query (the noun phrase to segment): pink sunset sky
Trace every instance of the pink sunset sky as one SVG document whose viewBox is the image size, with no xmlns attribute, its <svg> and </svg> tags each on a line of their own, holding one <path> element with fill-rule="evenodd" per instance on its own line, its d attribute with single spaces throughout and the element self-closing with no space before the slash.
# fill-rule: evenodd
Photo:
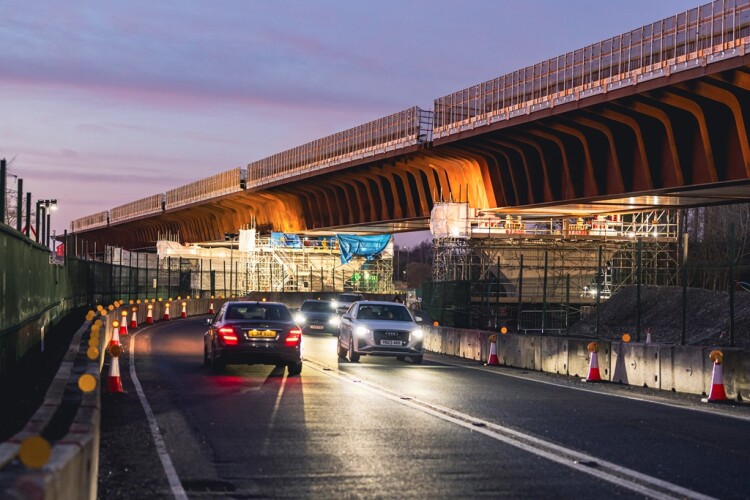
<svg viewBox="0 0 750 500">
<path fill-rule="evenodd" d="M 52 228 L 61 234 L 72 220 L 186 184 L 415 105 L 430 110 L 435 98 L 698 6 L 700 2 L 677 0 L 428 0 L 329 1 L 177 0 L 110 2 L 95 1 L 5 0 L 0 6 L 0 156 L 12 161 L 11 173 L 21 177 L 33 200 L 57 198 L 59 209 L 52 216 Z M 402 245 L 411 245 L 427 235 L 399 236 Z"/>
</svg>

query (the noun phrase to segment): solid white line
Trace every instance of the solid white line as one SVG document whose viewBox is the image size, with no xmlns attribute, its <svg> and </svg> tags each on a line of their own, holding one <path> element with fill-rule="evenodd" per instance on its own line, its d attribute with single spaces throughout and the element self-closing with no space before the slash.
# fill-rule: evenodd
<svg viewBox="0 0 750 500">
<path fill-rule="evenodd" d="M 680 486 L 598 458 L 588 454 L 576 451 L 516 430 L 474 417 L 470 415 L 413 398 L 398 394 L 388 389 L 358 378 L 354 379 L 337 370 L 324 367 L 313 361 L 307 366 L 344 382 L 356 382 L 357 386 L 414 409 L 487 436 L 525 451 L 649 497 L 657 499 L 689 498 L 703 500 L 713 498 Z M 591 468 L 589 464 L 596 464 Z"/>
<path fill-rule="evenodd" d="M 187 500 L 187 496 L 174 467 L 172 461 L 158 427 L 155 417 L 136 374 L 135 363 L 135 338 L 138 332 L 132 334 L 129 347 L 130 375 L 147 418 L 156 449 L 164 470 L 172 492 L 175 498 L 181 500 Z"/>
</svg>

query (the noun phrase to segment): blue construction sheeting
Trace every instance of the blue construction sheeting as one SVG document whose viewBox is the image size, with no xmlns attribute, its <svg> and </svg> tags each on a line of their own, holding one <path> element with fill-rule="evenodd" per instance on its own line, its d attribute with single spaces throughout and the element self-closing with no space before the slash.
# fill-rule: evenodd
<svg viewBox="0 0 750 500">
<path fill-rule="evenodd" d="M 390 234 L 386 235 L 361 236 L 340 234 L 337 236 L 339 244 L 341 264 L 346 264 L 355 256 L 363 256 L 370 260 L 383 251 L 389 243 L 391 236 Z"/>
<path fill-rule="evenodd" d="M 276 247 L 298 248 L 302 248 L 302 243 L 298 234 L 291 234 L 279 232 L 271 232 L 271 246 Z"/>
</svg>

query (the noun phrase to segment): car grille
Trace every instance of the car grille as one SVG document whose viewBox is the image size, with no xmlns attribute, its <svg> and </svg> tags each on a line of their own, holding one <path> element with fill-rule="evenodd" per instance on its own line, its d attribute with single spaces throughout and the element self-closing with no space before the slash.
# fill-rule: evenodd
<svg viewBox="0 0 750 500">
<path fill-rule="evenodd" d="M 409 341 L 410 332 L 407 330 L 375 330 L 373 334 L 375 343 L 379 344 L 381 340 L 400 340 L 405 343 Z"/>
</svg>

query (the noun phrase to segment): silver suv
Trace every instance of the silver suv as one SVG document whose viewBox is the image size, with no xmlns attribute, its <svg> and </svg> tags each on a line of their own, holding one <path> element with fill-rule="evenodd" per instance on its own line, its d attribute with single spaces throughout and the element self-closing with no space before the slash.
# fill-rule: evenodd
<svg viewBox="0 0 750 500">
<path fill-rule="evenodd" d="M 405 305 L 394 302 L 372 301 L 358 301 L 343 315 L 339 325 L 337 351 L 339 358 L 349 358 L 350 362 L 355 363 L 359 361 L 361 355 L 394 356 L 401 361 L 408 356 L 414 364 L 421 364 L 423 360 L 423 331 L 419 325 L 422 317 L 413 317 Z"/>
</svg>

